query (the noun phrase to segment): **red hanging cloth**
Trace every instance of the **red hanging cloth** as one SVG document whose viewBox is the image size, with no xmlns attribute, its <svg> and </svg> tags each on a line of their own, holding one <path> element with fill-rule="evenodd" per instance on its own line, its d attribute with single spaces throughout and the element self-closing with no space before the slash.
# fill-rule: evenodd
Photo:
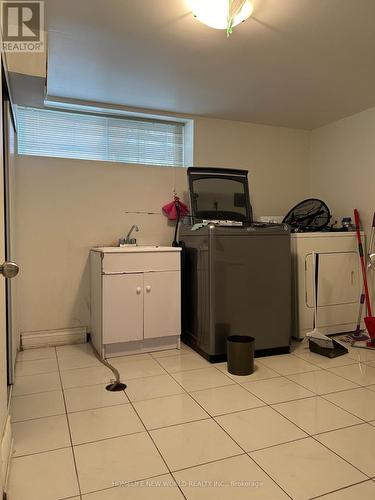
<svg viewBox="0 0 375 500">
<path fill-rule="evenodd" d="M 168 220 L 179 220 L 180 218 L 184 217 L 189 214 L 189 211 L 187 206 L 182 202 L 181 201 L 177 195 L 175 195 L 174 199 L 175 200 L 171 202 L 162 207 L 163 214 L 167 216 Z"/>
</svg>

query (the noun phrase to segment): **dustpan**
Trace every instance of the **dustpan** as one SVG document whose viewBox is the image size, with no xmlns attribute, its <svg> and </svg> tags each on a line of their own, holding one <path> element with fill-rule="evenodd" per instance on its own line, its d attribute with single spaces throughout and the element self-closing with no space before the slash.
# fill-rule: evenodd
<svg viewBox="0 0 375 500">
<path fill-rule="evenodd" d="M 335 340 L 332 339 L 332 343 L 333 347 L 327 348 L 329 347 L 323 347 L 319 345 L 311 338 L 309 341 L 309 347 L 311 352 L 325 356 L 325 357 L 334 358 L 348 353 L 348 349 L 343 345 Z"/>
<path fill-rule="evenodd" d="M 371 316 L 369 316 L 364 318 L 365 324 L 368 332 L 371 338 L 371 339 L 372 342 L 369 343 L 374 343 L 375 341 L 375 317 Z"/>
</svg>

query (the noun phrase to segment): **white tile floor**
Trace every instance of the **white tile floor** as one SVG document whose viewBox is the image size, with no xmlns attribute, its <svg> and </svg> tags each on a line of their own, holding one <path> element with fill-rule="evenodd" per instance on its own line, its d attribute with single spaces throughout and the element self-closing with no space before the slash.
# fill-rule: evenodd
<svg viewBox="0 0 375 500">
<path fill-rule="evenodd" d="M 251 498 L 262 500 L 292 499 L 371 500 L 375 499 L 375 353 L 351 349 L 348 355 L 332 360 L 310 353 L 304 344 L 296 346 L 292 354 L 257 359 L 254 375 L 240 378 L 227 373 L 225 363 L 211 365 L 184 345 L 180 351 L 170 351 L 113 359 L 128 387 L 125 392 L 109 393 L 104 389 L 112 374 L 96 360 L 89 345 L 81 345 L 25 351 L 19 354 L 11 409 L 14 437 L 14 449 L 8 485 L 8 500 L 239 500 Z"/>
</svg>

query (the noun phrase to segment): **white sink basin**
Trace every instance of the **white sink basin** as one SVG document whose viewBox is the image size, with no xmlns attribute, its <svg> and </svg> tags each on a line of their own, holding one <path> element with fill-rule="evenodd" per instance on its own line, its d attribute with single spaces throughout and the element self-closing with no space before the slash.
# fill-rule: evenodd
<svg viewBox="0 0 375 500">
<path fill-rule="evenodd" d="M 181 251 L 181 248 L 175 247 L 155 246 L 149 245 L 151 246 L 140 246 L 130 245 L 132 246 L 116 247 L 100 247 L 92 248 L 93 251 L 97 251 L 103 253 L 130 253 L 151 252 Z"/>
</svg>

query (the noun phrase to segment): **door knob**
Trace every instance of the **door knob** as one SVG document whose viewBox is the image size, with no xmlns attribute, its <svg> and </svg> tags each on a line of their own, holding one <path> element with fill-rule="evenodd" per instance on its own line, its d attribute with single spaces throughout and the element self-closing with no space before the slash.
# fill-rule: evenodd
<svg viewBox="0 0 375 500">
<path fill-rule="evenodd" d="M 9 261 L 5 261 L 0 267 L 0 274 L 1 274 L 6 278 L 10 279 L 16 277 L 19 272 L 19 267 L 16 263 Z"/>
<path fill-rule="evenodd" d="M 149 292 L 147 293 L 151 292 L 151 286 L 146 286 L 146 292 Z"/>
<path fill-rule="evenodd" d="M 136 290 L 136 292 L 137 294 L 141 294 L 141 287 L 137 287 Z"/>
</svg>

